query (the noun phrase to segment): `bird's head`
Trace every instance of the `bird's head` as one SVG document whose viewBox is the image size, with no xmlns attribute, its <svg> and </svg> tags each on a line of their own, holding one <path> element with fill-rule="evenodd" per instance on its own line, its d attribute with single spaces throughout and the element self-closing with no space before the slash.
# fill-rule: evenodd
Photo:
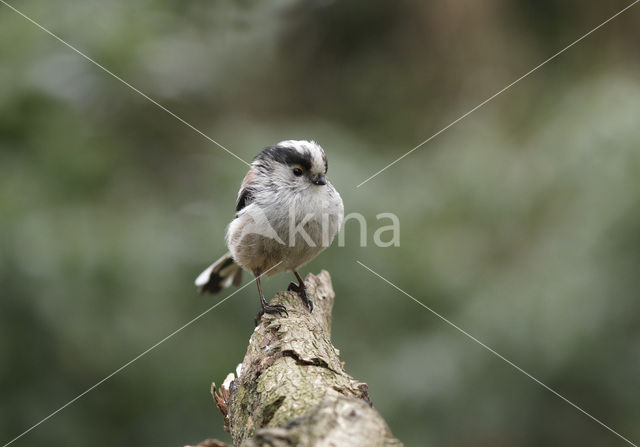
<svg viewBox="0 0 640 447">
<path fill-rule="evenodd" d="M 309 187 L 313 186 L 320 187 L 327 185 L 326 175 L 328 168 L 327 158 L 321 146 L 314 141 L 298 140 L 287 140 L 265 148 L 254 159 L 253 166 L 259 171 L 285 184 L 301 187 Z"/>
</svg>

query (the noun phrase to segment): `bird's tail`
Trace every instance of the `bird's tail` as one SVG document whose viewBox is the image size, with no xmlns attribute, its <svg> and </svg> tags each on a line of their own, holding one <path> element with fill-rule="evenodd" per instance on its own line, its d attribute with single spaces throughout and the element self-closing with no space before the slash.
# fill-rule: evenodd
<svg viewBox="0 0 640 447">
<path fill-rule="evenodd" d="M 230 252 L 228 252 L 202 272 L 195 281 L 195 285 L 198 286 L 201 294 L 205 292 L 216 294 L 223 289 L 228 287 L 232 284 L 237 286 L 241 283 L 242 269 L 233 259 Z"/>
</svg>

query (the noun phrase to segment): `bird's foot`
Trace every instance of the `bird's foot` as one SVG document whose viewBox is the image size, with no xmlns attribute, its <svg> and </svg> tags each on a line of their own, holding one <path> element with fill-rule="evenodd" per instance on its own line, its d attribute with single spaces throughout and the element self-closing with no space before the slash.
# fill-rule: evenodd
<svg viewBox="0 0 640 447">
<path fill-rule="evenodd" d="M 288 313 L 284 305 L 279 304 L 269 305 L 270 304 L 265 304 L 255 317 L 255 325 L 257 326 L 261 318 L 265 314 L 277 314 L 281 316 L 288 316 Z"/>
<path fill-rule="evenodd" d="M 312 312 L 314 307 L 312 300 L 308 297 L 304 283 L 298 284 L 291 282 L 287 290 L 296 292 L 300 297 L 307 308 Z"/>
</svg>

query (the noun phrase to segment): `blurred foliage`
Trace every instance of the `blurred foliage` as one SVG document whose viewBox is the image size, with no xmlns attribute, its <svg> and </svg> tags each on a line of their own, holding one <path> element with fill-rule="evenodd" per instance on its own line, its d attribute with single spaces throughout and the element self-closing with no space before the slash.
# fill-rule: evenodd
<svg viewBox="0 0 640 447">
<path fill-rule="evenodd" d="M 330 177 L 343 196 L 347 212 L 359 211 L 369 218 L 368 239 L 371 245 L 378 212 L 394 212 L 402 219 L 400 248 L 359 247 L 357 226 L 347 228 L 347 247 L 332 247 L 303 270 L 330 270 L 337 294 L 333 338 L 351 375 L 369 383 L 375 405 L 406 445 L 470 446 L 620 445 L 624 442 L 356 264 L 358 259 L 636 443 L 640 440 L 640 299 L 640 157 L 639 10 L 630 10 L 469 117 L 358 189 L 357 184 L 622 8 L 627 2 L 505 0 L 420 2 L 297 0 L 259 1 L 24 1 L 11 4 L 247 160 L 268 144 L 287 138 L 314 138 L 324 146 L 330 159 Z M 191 282 L 200 270 L 225 250 L 223 239 L 245 166 L 6 7 L 0 7 L 0 435 L 5 443 L 220 300 L 198 296 Z M 210 437 L 227 438 L 209 393 L 210 381 L 220 382 L 242 359 L 258 304 L 255 288 L 249 287 L 129 366 L 25 436 L 13 445 L 182 445 Z M 290 279 L 282 275 L 266 282 L 267 294 L 284 288 Z"/>
</svg>

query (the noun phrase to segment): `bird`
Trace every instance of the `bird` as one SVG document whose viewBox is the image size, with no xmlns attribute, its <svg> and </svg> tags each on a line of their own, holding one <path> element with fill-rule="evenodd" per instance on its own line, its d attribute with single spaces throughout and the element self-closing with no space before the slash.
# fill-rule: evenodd
<svg viewBox="0 0 640 447">
<path fill-rule="evenodd" d="M 235 214 L 226 231 L 226 244 L 229 251 L 209 266 L 196 278 L 195 283 L 201 293 L 215 294 L 227 287 L 240 284 L 243 268 L 253 274 L 257 285 L 261 308 L 255 318 L 256 326 L 264 313 L 288 316 L 287 308 L 280 304 L 269 305 L 265 300 L 260 280 L 262 276 L 271 276 L 285 272 L 293 272 L 298 283 L 290 282 L 288 289 L 297 293 L 309 311 L 313 312 L 313 303 L 308 295 L 303 279 L 297 271 L 330 245 L 343 222 L 344 208 L 341 196 L 327 178 L 328 162 L 323 148 L 313 140 L 286 140 L 262 149 L 253 160 L 237 194 Z"/>
</svg>

